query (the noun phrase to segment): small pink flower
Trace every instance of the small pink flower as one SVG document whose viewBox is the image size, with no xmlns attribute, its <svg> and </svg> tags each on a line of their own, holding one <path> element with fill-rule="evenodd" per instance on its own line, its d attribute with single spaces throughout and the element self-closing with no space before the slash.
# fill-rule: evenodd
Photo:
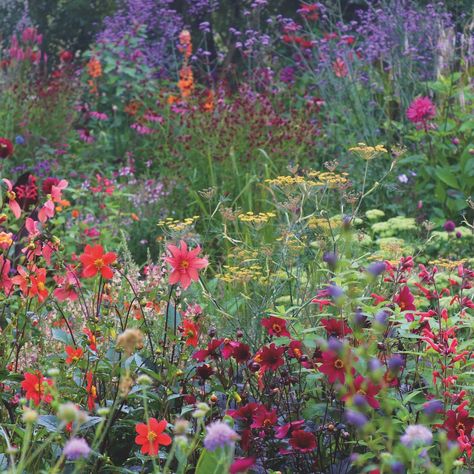
<svg viewBox="0 0 474 474">
<path fill-rule="evenodd" d="M 192 250 L 188 250 L 187 245 L 184 241 L 180 241 L 180 247 L 172 245 L 168 245 L 168 250 L 171 254 L 171 256 L 166 257 L 165 261 L 170 264 L 173 270 L 170 276 L 169 283 L 172 284 L 180 283 L 184 290 L 190 286 L 191 281 L 198 281 L 199 277 L 198 270 L 205 268 L 208 264 L 208 260 L 205 258 L 200 258 L 196 256 L 201 252 L 201 247 L 198 246 Z"/>
</svg>

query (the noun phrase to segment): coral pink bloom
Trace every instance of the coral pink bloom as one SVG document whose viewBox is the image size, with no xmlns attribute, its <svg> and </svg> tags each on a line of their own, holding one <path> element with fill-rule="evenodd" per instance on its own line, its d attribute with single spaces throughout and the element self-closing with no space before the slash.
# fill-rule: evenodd
<svg viewBox="0 0 474 474">
<path fill-rule="evenodd" d="M 420 97 L 413 100 L 410 105 L 406 112 L 407 117 L 412 123 L 419 124 L 426 126 L 426 122 L 434 118 L 436 114 L 436 108 L 432 101 L 427 97 Z"/>
<path fill-rule="evenodd" d="M 4 178 L 3 181 L 7 186 L 8 189 L 6 195 L 9 200 L 9 204 L 8 204 L 12 212 L 17 219 L 19 218 L 21 214 L 21 210 L 20 206 L 16 200 L 16 195 L 14 191 L 13 190 L 13 186 L 10 180 Z"/>
<path fill-rule="evenodd" d="M 60 201 L 61 197 L 62 191 L 68 187 L 68 181 L 67 181 L 63 179 L 56 184 L 51 186 L 51 194 L 50 192 L 53 201 L 56 202 Z"/>
<path fill-rule="evenodd" d="M 40 210 L 39 209 L 38 216 L 39 220 L 41 223 L 45 223 L 48 219 L 53 217 L 55 213 L 55 208 L 54 203 L 51 199 L 47 201 L 46 202 Z"/>
<path fill-rule="evenodd" d="M 29 234 L 29 237 L 33 238 L 39 235 L 40 234 L 40 230 L 38 228 L 38 222 L 33 220 L 32 218 L 28 217 L 25 222 L 25 227 Z"/>
<path fill-rule="evenodd" d="M 196 256 L 201 252 L 201 247 L 198 246 L 192 250 L 188 250 L 187 245 L 184 241 L 180 241 L 180 247 L 172 245 L 168 245 L 168 250 L 171 254 L 171 256 L 165 258 L 165 261 L 170 264 L 173 269 L 168 283 L 173 284 L 179 283 L 186 290 L 190 285 L 192 281 L 198 281 L 199 277 L 198 270 L 204 268 L 208 265 L 208 260 L 205 258 L 200 258 Z"/>
<path fill-rule="evenodd" d="M 89 278 L 93 277 L 98 273 L 100 273 L 104 279 L 111 279 L 113 276 L 113 270 L 109 267 L 116 261 L 117 255 L 113 252 L 104 253 L 104 248 L 100 245 L 93 245 L 95 246 L 86 245 L 84 252 L 80 257 L 83 268 L 82 276 L 85 278 Z"/>
<path fill-rule="evenodd" d="M 79 281 L 73 270 L 68 270 L 65 276 L 55 276 L 53 277 L 57 284 L 58 284 L 58 288 L 55 289 L 53 293 L 58 301 L 64 301 L 66 300 L 73 301 L 77 300 L 78 296 L 76 289 L 79 285 Z"/>
<path fill-rule="evenodd" d="M 0 255 L 0 289 L 3 289 L 7 295 L 10 293 L 13 283 L 9 276 L 11 266 L 11 262 L 7 259 Z"/>
</svg>

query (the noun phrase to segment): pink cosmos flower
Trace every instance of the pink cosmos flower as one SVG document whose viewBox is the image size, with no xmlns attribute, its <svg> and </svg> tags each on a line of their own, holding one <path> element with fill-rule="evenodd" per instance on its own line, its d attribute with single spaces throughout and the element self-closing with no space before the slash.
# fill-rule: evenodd
<svg viewBox="0 0 474 474">
<path fill-rule="evenodd" d="M 426 126 L 426 122 L 434 118 L 436 114 L 436 108 L 432 101 L 427 97 L 420 97 L 413 100 L 406 112 L 407 117 L 412 123 L 416 124 L 420 124 Z"/>
<path fill-rule="evenodd" d="M 198 270 L 205 268 L 208 264 L 208 260 L 205 258 L 200 258 L 196 256 L 201 252 L 201 247 L 198 246 L 192 250 L 188 250 L 187 245 L 184 241 L 180 241 L 180 247 L 169 244 L 167 248 L 171 255 L 165 258 L 165 261 L 170 264 L 173 270 L 170 276 L 169 283 L 172 284 L 180 283 L 184 290 L 190 286 L 191 281 L 198 281 L 199 277 Z"/>
</svg>

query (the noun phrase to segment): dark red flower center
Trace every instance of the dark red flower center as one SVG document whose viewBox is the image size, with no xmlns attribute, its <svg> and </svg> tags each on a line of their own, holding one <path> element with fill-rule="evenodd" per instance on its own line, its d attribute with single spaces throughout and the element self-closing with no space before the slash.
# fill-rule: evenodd
<svg viewBox="0 0 474 474">
<path fill-rule="evenodd" d="M 334 363 L 334 366 L 335 368 L 340 370 L 340 369 L 344 368 L 344 364 L 342 360 L 340 359 L 336 359 Z"/>
</svg>

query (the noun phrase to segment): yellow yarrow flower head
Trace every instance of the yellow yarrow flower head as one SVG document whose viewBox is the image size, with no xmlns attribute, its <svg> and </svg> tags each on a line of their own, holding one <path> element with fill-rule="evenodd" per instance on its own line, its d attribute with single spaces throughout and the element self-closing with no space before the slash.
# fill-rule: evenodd
<svg viewBox="0 0 474 474">
<path fill-rule="evenodd" d="M 364 143 L 358 143 L 358 145 L 354 147 L 349 148 L 349 151 L 357 155 L 361 158 L 365 160 L 371 160 L 381 154 L 387 154 L 388 152 L 386 148 L 383 145 L 369 146 Z"/>
</svg>

